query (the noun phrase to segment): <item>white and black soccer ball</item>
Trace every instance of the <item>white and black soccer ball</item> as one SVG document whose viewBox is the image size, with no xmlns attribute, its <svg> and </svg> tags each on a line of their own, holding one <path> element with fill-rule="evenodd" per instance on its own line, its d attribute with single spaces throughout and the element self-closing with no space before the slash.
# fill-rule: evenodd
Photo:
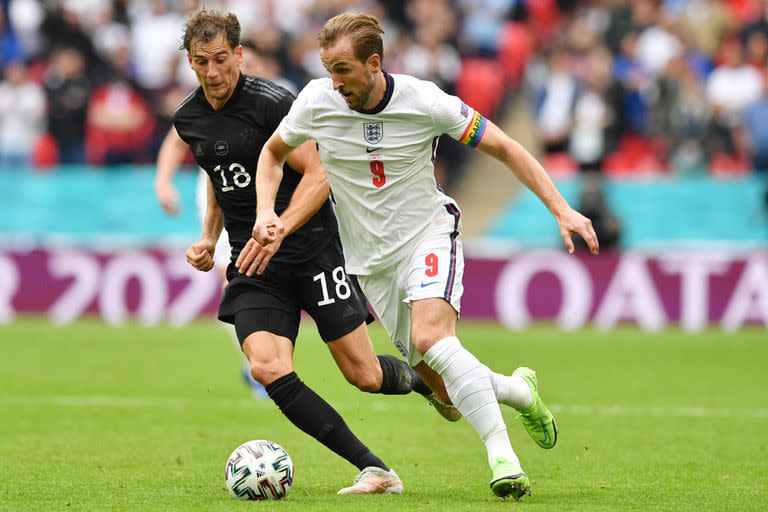
<svg viewBox="0 0 768 512">
<path fill-rule="evenodd" d="M 227 461 L 225 469 L 225 478 L 226 486 L 232 496 L 239 499 L 258 500 L 280 500 L 289 494 L 293 482 L 294 472 L 293 462 L 285 449 L 276 443 L 266 440 L 251 440 L 241 445 L 232 453 Z"/>
</svg>

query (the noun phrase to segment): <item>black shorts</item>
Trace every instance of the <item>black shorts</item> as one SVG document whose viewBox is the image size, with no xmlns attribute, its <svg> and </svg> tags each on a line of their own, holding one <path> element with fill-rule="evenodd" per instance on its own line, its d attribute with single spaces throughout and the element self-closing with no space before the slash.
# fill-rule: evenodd
<svg viewBox="0 0 768 512">
<path fill-rule="evenodd" d="M 293 264 L 270 262 L 264 274 L 251 276 L 235 275 L 225 287 L 217 316 L 223 322 L 234 324 L 241 344 L 252 332 L 265 331 L 288 338 L 295 344 L 302 309 L 314 319 L 320 335 L 325 342 L 336 340 L 351 332 L 362 323 L 372 320 L 366 300 L 354 276 L 347 276 L 344 267 L 344 257 L 337 238 L 312 260 L 303 263 Z"/>
</svg>

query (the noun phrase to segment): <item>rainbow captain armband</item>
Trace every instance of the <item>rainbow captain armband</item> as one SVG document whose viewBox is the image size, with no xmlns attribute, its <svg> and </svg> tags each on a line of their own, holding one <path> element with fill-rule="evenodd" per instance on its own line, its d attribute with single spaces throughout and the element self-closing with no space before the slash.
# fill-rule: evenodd
<svg viewBox="0 0 768 512">
<path fill-rule="evenodd" d="M 486 118 L 476 111 L 474 111 L 471 120 L 463 134 L 458 140 L 459 142 L 470 146 L 474 148 L 478 145 L 484 133 L 486 126 Z"/>
</svg>

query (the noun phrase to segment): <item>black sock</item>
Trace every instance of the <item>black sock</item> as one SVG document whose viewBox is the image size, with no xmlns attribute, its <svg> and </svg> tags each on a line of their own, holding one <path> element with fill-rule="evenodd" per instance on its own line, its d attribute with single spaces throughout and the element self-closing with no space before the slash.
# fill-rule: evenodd
<svg viewBox="0 0 768 512">
<path fill-rule="evenodd" d="M 426 385 L 417 372 L 404 361 L 392 355 L 377 355 L 379 360 L 383 375 L 381 389 L 375 392 L 387 395 L 400 395 L 407 394 L 413 391 L 426 396 L 432 394 L 431 389 Z"/>
<path fill-rule="evenodd" d="M 302 382 L 294 371 L 269 384 L 265 388 L 269 396 L 276 404 L 284 415 L 297 427 L 361 470 L 369 466 L 373 466 L 388 470 L 390 469 L 364 445 L 351 431 L 336 410 Z"/>
</svg>

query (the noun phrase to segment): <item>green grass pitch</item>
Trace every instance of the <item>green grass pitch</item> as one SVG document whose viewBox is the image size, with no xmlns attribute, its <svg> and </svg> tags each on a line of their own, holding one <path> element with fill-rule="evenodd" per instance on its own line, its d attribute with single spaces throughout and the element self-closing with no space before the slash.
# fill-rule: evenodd
<svg viewBox="0 0 768 512">
<path fill-rule="evenodd" d="M 0 330 L 0 510 L 19 511 L 225 511 L 252 510 L 309 511 L 445 511 L 526 509 L 539 511 L 768 510 L 768 333 L 756 327 L 730 335 L 714 329 L 693 336 L 674 329 L 650 335 L 628 327 L 609 332 L 586 330 L 568 333 L 546 325 L 514 333 L 494 325 L 465 323 L 459 327 L 461 340 L 483 361 L 506 374 L 523 364 L 537 369 L 541 393 L 557 417 L 561 437 L 554 450 L 543 451 L 530 440 L 512 410 L 504 409 L 512 443 L 532 481 L 534 494 L 518 503 L 494 498 L 488 489 L 489 473 L 482 444 L 465 421 L 454 424 L 444 421 L 418 396 L 393 397 L 365 394 L 346 384 L 310 323 L 301 329 L 296 354 L 298 375 L 337 408 L 353 430 L 404 479 L 405 495 L 338 497 L 335 491 L 351 483 L 357 470 L 290 425 L 269 400 L 255 400 L 239 378 L 240 357 L 227 333 L 216 323 L 204 321 L 182 328 L 111 328 L 93 319 L 58 328 L 39 318 L 22 318 Z M 291 495 L 281 503 L 238 502 L 224 490 L 223 471 L 227 456 L 242 441 L 261 438 L 273 440 L 287 448 L 295 463 L 296 477 Z M 371 332 L 379 352 L 394 353 L 381 328 L 376 325 Z"/>
</svg>

